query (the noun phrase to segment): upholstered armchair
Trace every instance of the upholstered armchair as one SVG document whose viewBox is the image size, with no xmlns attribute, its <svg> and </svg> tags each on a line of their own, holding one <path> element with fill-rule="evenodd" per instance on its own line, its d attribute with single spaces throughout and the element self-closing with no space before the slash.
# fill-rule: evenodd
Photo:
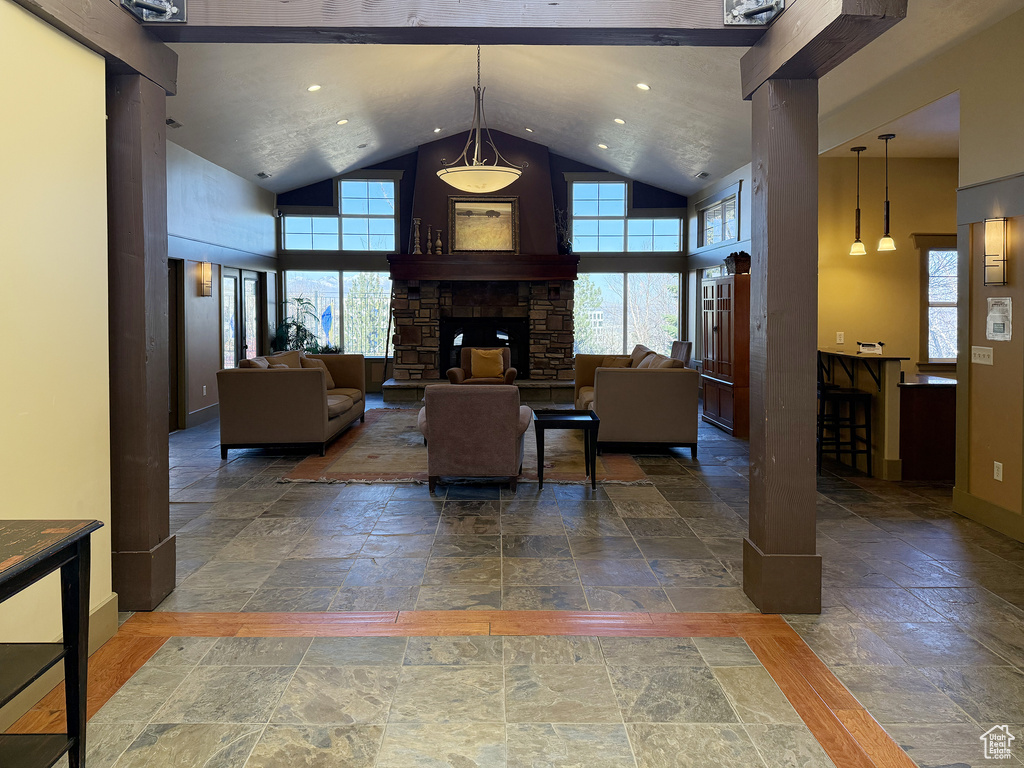
<svg viewBox="0 0 1024 768">
<path fill-rule="evenodd" d="M 676 340 L 672 342 L 670 358 L 682 361 L 684 367 L 691 368 L 692 341 Z"/>
<path fill-rule="evenodd" d="M 477 387 L 436 385 L 425 388 L 425 406 L 419 411 L 418 426 L 426 441 L 429 490 L 433 493 L 440 477 L 478 478 L 483 477 L 508 478 L 512 491 L 516 490 L 518 477 L 521 472 L 524 452 L 524 437 L 532 417 L 531 408 L 520 405 L 518 388 L 504 385 Z"/>
<path fill-rule="evenodd" d="M 461 367 L 448 369 L 447 376 L 451 384 L 498 385 L 512 385 L 517 376 L 517 369 L 510 366 L 511 357 L 509 347 L 493 348 L 482 348 L 462 347 L 460 359 Z M 474 349 L 483 350 L 501 350 L 501 375 L 494 376 L 488 375 L 482 376 L 474 374 L 473 369 L 472 353 Z"/>
</svg>

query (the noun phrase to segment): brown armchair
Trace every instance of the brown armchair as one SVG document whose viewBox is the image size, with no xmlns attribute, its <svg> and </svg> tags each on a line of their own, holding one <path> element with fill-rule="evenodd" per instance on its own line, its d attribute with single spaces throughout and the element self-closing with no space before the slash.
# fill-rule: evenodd
<svg viewBox="0 0 1024 768">
<path fill-rule="evenodd" d="M 429 490 L 432 494 L 440 477 L 507 477 L 514 493 L 521 472 L 524 452 L 524 437 L 532 417 L 531 408 L 520 405 L 518 387 L 503 385 L 477 388 L 438 385 L 427 387 L 424 396 L 425 405 L 419 412 L 418 426 L 426 441 Z"/>
<path fill-rule="evenodd" d="M 496 385 L 512 385 L 517 376 L 517 369 L 510 366 L 510 351 L 508 347 L 502 347 L 502 360 L 504 371 L 502 377 L 472 377 L 471 361 L 472 347 L 462 347 L 460 359 L 461 367 L 448 369 L 447 376 L 451 384 Z M 488 347 L 480 347 L 476 349 L 495 349 Z"/>
</svg>

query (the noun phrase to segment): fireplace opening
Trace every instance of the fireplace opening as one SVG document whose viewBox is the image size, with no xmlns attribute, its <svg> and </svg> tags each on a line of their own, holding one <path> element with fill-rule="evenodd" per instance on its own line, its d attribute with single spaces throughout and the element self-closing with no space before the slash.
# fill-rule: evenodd
<svg viewBox="0 0 1024 768">
<path fill-rule="evenodd" d="M 524 318 L 441 318 L 439 329 L 439 369 L 443 375 L 451 367 L 459 367 L 462 347 L 508 347 L 510 351 L 511 365 L 517 369 L 519 379 L 529 378 L 530 369 L 529 360 L 529 320 Z"/>
</svg>

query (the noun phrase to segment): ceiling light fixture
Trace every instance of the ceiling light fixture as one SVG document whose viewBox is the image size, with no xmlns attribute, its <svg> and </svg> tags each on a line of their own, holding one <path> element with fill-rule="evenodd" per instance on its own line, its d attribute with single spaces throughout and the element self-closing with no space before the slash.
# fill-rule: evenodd
<svg viewBox="0 0 1024 768">
<path fill-rule="evenodd" d="M 651 86 L 645 83 L 638 83 L 637 82 L 636 87 L 642 91 L 649 91 L 651 90 Z"/>
<path fill-rule="evenodd" d="M 607 150 L 608 149 L 608 145 L 601 143 L 597 143 L 598 149 L 599 148 L 603 150 Z"/>
<path fill-rule="evenodd" d="M 878 245 L 878 251 L 893 251 L 897 249 L 894 240 L 890 235 L 890 206 L 888 184 L 888 144 L 891 139 L 895 138 L 895 134 L 880 134 L 877 139 L 885 141 L 885 190 L 884 213 L 884 233 Z"/>
<path fill-rule="evenodd" d="M 614 121 L 616 124 L 623 125 L 625 124 L 625 120 L 624 120 L 620 118 L 615 118 Z"/>
<path fill-rule="evenodd" d="M 867 149 L 865 146 L 852 147 L 850 150 L 857 153 L 857 177 L 856 200 L 855 227 L 855 240 L 852 245 L 850 250 L 849 255 L 854 256 L 861 256 L 866 255 L 866 249 L 861 239 L 861 219 L 860 196 L 860 161 L 861 153 Z"/>
<path fill-rule="evenodd" d="M 441 128 L 440 127 L 436 127 L 433 131 L 435 134 L 441 132 Z"/>
<path fill-rule="evenodd" d="M 341 126 L 346 124 L 350 121 L 347 119 L 342 119 L 337 121 L 337 125 Z"/>
<path fill-rule="evenodd" d="M 532 133 L 535 131 L 532 128 L 526 127 L 523 129 L 527 132 Z"/>
<path fill-rule="evenodd" d="M 442 159 L 443 168 L 437 172 L 438 177 L 451 186 L 462 191 L 472 193 L 491 193 L 504 188 L 519 178 L 526 163 L 521 166 L 515 166 L 503 157 L 497 148 L 487 126 L 483 106 L 483 89 L 480 84 L 480 46 L 477 46 L 477 84 L 474 90 L 474 110 L 473 119 L 466 144 L 460 156 L 450 164 Z M 487 143 L 496 155 L 493 164 L 488 164 L 482 159 L 483 131 L 487 132 Z M 472 144 L 473 148 L 472 158 L 468 153 Z M 506 163 L 501 165 L 499 161 Z"/>
<path fill-rule="evenodd" d="M 313 84 L 307 87 L 307 91 L 311 92 L 315 92 L 320 90 L 322 86 L 321 86 L 317 84 Z"/>
</svg>

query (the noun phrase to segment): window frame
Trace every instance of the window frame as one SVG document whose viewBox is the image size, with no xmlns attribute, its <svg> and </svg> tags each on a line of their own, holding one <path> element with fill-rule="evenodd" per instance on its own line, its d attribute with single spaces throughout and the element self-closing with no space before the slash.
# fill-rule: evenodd
<svg viewBox="0 0 1024 768">
<path fill-rule="evenodd" d="M 744 239 L 742 228 L 741 203 L 742 198 L 741 193 L 742 181 L 738 181 L 696 202 L 693 207 L 696 230 L 693 234 L 696 247 L 689 253 L 696 254 L 721 248 L 736 245 Z M 707 211 L 728 200 L 734 197 L 735 205 L 736 237 L 709 244 L 704 243 L 704 218 Z"/>
<path fill-rule="evenodd" d="M 629 320 L 629 283 L 630 275 L 661 274 L 672 275 L 676 277 L 677 294 L 676 299 L 676 320 L 677 336 L 681 337 L 684 333 L 687 301 L 684 295 L 685 271 L 681 270 L 651 270 L 642 268 L 633 270 L 611 269 L 606 271 L 580 270 L 577 279 L 586 276 L 609 275 L 622 275 L 622 327 L 619 335 L 621 340 L 621 352 L 606 352 L 597 354 L 625 355 L 630 353 L 629 342 L 630 327 Z M 603 327 L 604 317 L 603 310 L 596 310 L 602 314 L 601 321 Z"/>
<path fill-rule="evenodd" d="M 570 228 L 577 217 L 573 216 L 574 202 L 574 184 L 579 183 L 620 183 L 625 185 L 624 212 L 623 217 L 582 216 L 578 218 L 598 221 L 603 220 L 623 221 L 622 251 L 602 251 L 580 250 L 574 247 L 573 252 L 584 255 L 600 257 L 619 256 L 634 258 L 683 256 L 686 252 L 686 208 L 653 208 L 635 209 L 633 205 L 633 180 L 612 173 L 600 172 L 564 172 L 563 177 L 567 184 L 567 217 Z M 670 220 L 678 222 L 678 249 L 665 251 L 654 250 L 648 251 L 637 251 L 629 250 L 629 224 L 630 220 Z"/>
<path fill-rule="evenodd" d="M 928 291 L 930 275 L 929 270 L 929 253 L 934 250 L 957 251 L 957 234 L 916 234 L 911 235 L 919 252 L 920 270 L 920 340 L 918 368 L 923 372 L 950 372 L 955 371 L 957 358 L 931 358 L 929 352 L 929 310 L 931 306 L 953 307 L 959 309 L 960 292 L 958 281 L 957 301 L 953 303 L 945 302 L 934 304 L 930 301 Z"/>
<path fill-rule="evenodd" d="M 333 178 L 333 198 L 331 206 L 280 206 L 274 210 L 279 219 L 278 234 L 277 238 L 279 253 L 292 255 L 297 254 L 344 254 L 349 255 L 380 256 L 401 251 L 401 241 L 400 237 L 402 212 L 401 184 L 404 174 L 404 170 L 359 170 L 339 175 Z M 381 181 L 388 180 L 394 182 L 394 250 L 347 250 L 342 247 L 343 239 L 343 223 L 345 218 L 368 218 L 385 219 L 387 216 L 343 216 L 341 209 L 342 204 L 341 185 L 343 181 Z M 319 250 L 285 249 L 284 220 L 286 216 L 335 218 L 338 222 L 338 250 Z"/>
</svg>

